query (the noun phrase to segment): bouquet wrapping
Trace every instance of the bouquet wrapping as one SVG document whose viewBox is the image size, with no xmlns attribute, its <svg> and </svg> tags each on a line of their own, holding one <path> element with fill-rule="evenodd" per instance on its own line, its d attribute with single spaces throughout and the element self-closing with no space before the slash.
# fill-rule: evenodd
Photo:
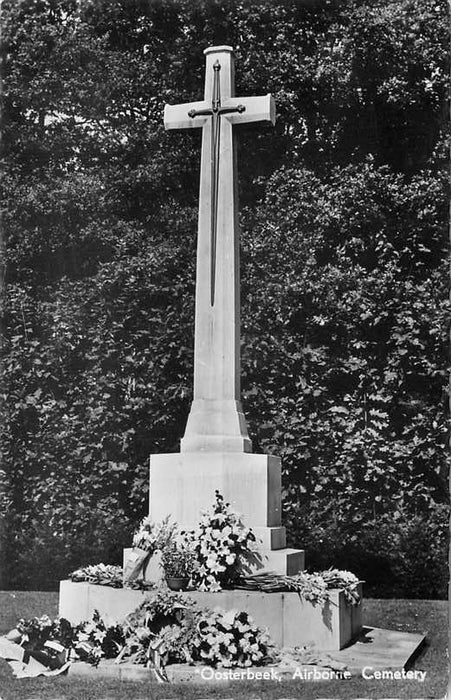
<svg viewBox="0 0 451 700">
<path fill-rule="evenodd" d="M 124 570 L 123 576 L 124 584 L 137 580 L 145 567 L 152 554 L 151 550 L 146 550 L 136 547 L 134 547 L 127 560 Z"/>
<path fill-rule="evenodd" d="M 172 538 L 176 530 L 176 524 L 169 524 L 169 517 L 165 519 L 160 523 L 154 523 L 148 515 L 142 521 L 133 538 L 133 549 L 124 568 L 123 580 L 125 584 L 135 581 L 140 575 L 151 556 L 158 550 L 161 550 Z"/>
</svg>

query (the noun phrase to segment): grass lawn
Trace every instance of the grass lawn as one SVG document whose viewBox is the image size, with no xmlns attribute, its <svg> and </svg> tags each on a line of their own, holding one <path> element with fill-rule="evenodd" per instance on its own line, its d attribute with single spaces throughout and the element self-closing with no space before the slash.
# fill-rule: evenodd
<svg viewBox="0 0 451 700">
<path fill-rule="evenodd" d="M 193 685 L 184 684 L 172 685 L 165 684 L 156 686 L 151 683 L 119 682 L 109 680 L 71 679 L 67 677 L 28 679 L 14 679 L 7 663 L 0 659 L 0 700 L 191 700 L 216 698 L 220 700 L 310 700 L 327 698 L 444 698 L 448 684 L 448 663 L 446 650 L 448 639 L 448 603 L 444 601 L 402 600 L 369 600 L 363 602 L 363 624 L 405 631 L 427 633 L 427 642 L 412 668 L 428 672 L 424 683 L 417 681 L 366 680 L 360 677 L 354 677 L 349 680 L 320 682 L 296 680 L 276 682 L 264 681 Z M 7 632 L 19 617 L 29 617 L 46 613 L 52 618 L 57 616 L 58 594 L 45 592 L 0 592 L 0 633 Z"/>
</svg>

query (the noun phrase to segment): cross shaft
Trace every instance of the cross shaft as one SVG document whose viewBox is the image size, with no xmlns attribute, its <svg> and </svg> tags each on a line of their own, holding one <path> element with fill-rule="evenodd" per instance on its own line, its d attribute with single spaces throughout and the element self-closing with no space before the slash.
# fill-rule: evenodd
<svg viewBox="0 0 451 700">
<path fill-rule="evenodd" d="M 274 123 L 274 104 L 271 96 L 234 98 L 234 67 L 232 49 L 228 47 L 213 47 L 206 50 L 206 64 L 204 100 L 173 106 L 165 105 L 165 129 L 202 128 L 202 143 L 197 258 L 194 367 L 194 398 L 181 447 L 181 451 L 252 451 L 240 402 L 239 293 L 239 244 L 236 157 L 234 126 L 241 123 L 262 121 Z"/>
</svg>

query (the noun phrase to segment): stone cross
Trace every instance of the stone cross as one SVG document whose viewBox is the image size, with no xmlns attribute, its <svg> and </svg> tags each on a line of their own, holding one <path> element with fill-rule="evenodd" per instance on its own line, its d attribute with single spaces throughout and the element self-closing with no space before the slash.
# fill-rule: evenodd
<svg viewBox="0 0 451 700">
<path fill-rule="evenodd" d="M 204 100 L 165 107 L 164 122 L 166 129 L 202 128 L 202 140 L 197 255 L 194 367 L 194 395 L 184 437 L 181 443 L 181 452 L 252 452 L 252 447 L 240 401 L 240 346 L 239 243 L 235 125 L 252 122 L 275 122 L 274 100 L 270 95 L 238 98 L 234 97 L 234 60 L 232 47 L 227 46 L 206 48 L 206 68 Z"/>
</svg>

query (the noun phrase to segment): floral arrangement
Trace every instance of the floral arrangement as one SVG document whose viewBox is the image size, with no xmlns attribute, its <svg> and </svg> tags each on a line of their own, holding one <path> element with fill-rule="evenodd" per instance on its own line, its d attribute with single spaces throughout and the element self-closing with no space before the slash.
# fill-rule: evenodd
<svg viewBox="0 0 451 700">
<path fill-rule="evenodd" d="M 230 587 L 239 575 L 243 555 L 250 552 L 250 543 L 255 542 L 255 537 L 251 529 L 245 527 L 239 515 L 230 509 L 230 504 L 225 502 L 219 491 L 215 491 L 215 503 L 210 509 L 202 513 L 199 525 L 196 530 L 178 532 L 177 525 L 169 522 L 169 517 L 157 524 L 148 516 L 143 519 L 133 538 L 133 551 L 129 558 L 123 574 L 124 585 L 135 587 L 148 558 L 158 550 L 162 552 L 162 563 L 166 576 L 184 578 L 189 574 L 191 586 L 202 591 L 218 591 L 225 587 Z M 77 580 L 84 580 L 77 571 Z"/>
<path fill-rule="evenodd" d="M 226 612 L 198 608 L 193 600 L 188 597 L 162 589 L 154 597 L 146 601 L 127 617 L 124 624 L 125 644 L 120 656 L 134 662 L 148 665 L 152 662 L 160 667 L 170 663 L 204 663 L 212 665 L 237 666 L 247 666 L 265 663 L 274 650 L 268 636 L 253 624 L 247 613 L 234 611 Z"/>
<path fill-rule="evenodd" d="M 195 565 L 195 553 L 191 542 L 182 536 L 167 543 L 162 549 L 161 564 L 164 570 L 166 577 L 183 578 L 190 579 Z"/>
<path fill-rule="evenodd" d="M 164 664 L 177 663 L 194 663 L 193 652 L 193 640 L 196 638 L 197 624 L 199 613 L 189 608 L 183 615 L 178 624 L 174 624 L 164 627 L 159 634 L 159 638 L 161 641 L 160 654 L 164 654 L 163 660 Z"/>
<path fill-rule="evenodd" d="M 302 572 L 294 576 L 284 576 L 271 572 L 247 576 L 243 574 L 242 559 L 252 551 L 251 544 L 256 541 L 252 530 L 244 526 L 239 515 L 232 510 L 217 490 L 213 506 L 202 513 L 199 525 L 196 530 L 178 533 L 176 524 L 170 524 L 168 517 L 160 524 L 156 524 L 148 517 L 144 518 L 134 537 L 133 543 L 140 554 L 130 561 L 129 571 L 124 571 L 124 583 L 133 587 L 146 587 L 137 577 L 146 557 L 159 549 L 162 553 L 161 563 L 167 577 L 189 578 L 190 587 L 202 591 L 216 591 L 232 587 L 270 592 L 294 590 L 305 600 L 322 605 L 329 599 L 329 590 L 336 589 L 342 590 L 348 604 L 357 605 L 361 602 L 357 585 L 361 582 L 353 573 L 332 568 L 326 571 L 310 573 Z M 105 585 L 120 586 L 120 568 L 100 564 L 79 569 L 71 574 L 72 580 L 84 580 Z"/>
<path fill-rule="evenodd" d="M 129 557 L 124 571 L 123 578 L 124 584 L 131 585 L 138 579 L 148 559 L 158 550 L 162 549 L 171 539 L 176 530 L 177 526 L 169 522 L 169 516 L 160 523 L 156 523 L 147 515 L 141 522 L 133 538 L 133 551 Z"/>
<path fill-rule="evenodd" d="M 227 612 L 215 611 L 203 616 L 198 623 L 198 633 L 192 642 L 193 649 L 192 654 L 194 659 L 213 666 L 220 665 L 226 667 L 238 666 L 243 667 L 262 664 L 269 660 L 272 645 L 268 636 L 252 623 L 251 619 L 246 612 L 232 611 Z"/>
<path fill-rule="evenodd" d="M 360 596 L 356 586 L 363 582 L 350 572 L 336 569 L 330 569 L 325 571 L 310 574 L 302 572 L 294 576 L 285 576 L 270 572 L 261 573 L 243 577 L 237 582 L 236 587 L 248 590 L 260 590 L 266 592 L 286 591 L 293 590 L 299 593 L 302 598 L 315 604 L 324 604 L 329 598 L 329 591 L 334 588 L 343 591 L 346 601 L 353 605 L 358 605 L 360 601 Z"/>
<path fill-rule="evenodd" d="M 159 666 L 169 663 L 184 662 L 192 662 L 191 648 L 192 640 L 196 634 L 198 617 L 201 613 L 192 599 L 170 591 L 162 587 L 154 597 L 144 602 L 132 613 L 125 619 L 124 630 L 127 638 L 126 647 L 122 655 L 127 656 L 133 655 L 133 650 L 128 640 L 133 640 L 134 636 L 146 640 L 148 644 L 146 655 L 141 657 L 140 663 L 148 664 L 151 657 L 154 663 Z"/>
<path fill-rule="evenodd" d="M 147 624 L 155 633 L 162 624 L 171 624 L 178 621 L 183 611 L 194 606 L 195 602 L 188 596 L 173 592 L 162 586 L 158 590 L 155 595 L 145 601 L 133 612 L 128 615 L 126 619 L 126 625 L 132 627 Z"/>
<path fill-rule="evenodd" d="M 116 657 L 123 644 L 124 638 L 122 627 L 118 625 L 107 627 L 106 623 L 100 618 L 98 611 L 94 611 L 92 620 L 75 626 L 63 618 L 58 618 L 52 621 L 47 615 L 32 618 L 28 620 L 20 619 L 17 624 L 16 628 L 7 635 L 9 639 L 13 639 L 26 649 L 28 653 L 43 664 L 51 668 L 56 668 L 68 660 L 72 651 L 81 659 L 97 666 L 102 657 L 111 658 Z"/>
<path fill-rule="evenodd" d="M 320 574 L 326 583 L 328 589 L 336 588 L 343 591 L 346 601 L 352 605 L 358 605 L 360 602 L 360 596 L 356 586 L 360 583 L 364 583 L 364 581 L 358 579 L 352 572 L 330 568 L 330 569 L 321 572 Z"/>
<path fill-rule="evenodd" d="M 123 572 L 122 567 L 100 563 L 98 564 L 85 566 L 73 571 L 69 576 L 73 582 L 87 582 L 98 585 L 109 586 L 115 588 L 120 588 L 123 584 Z"/>
<path fill-rule="evenodd" d="M 114 565 L 107 565 L 99 562 L 99 564 L 89 565 L 78 569 L 69 574 L 69 578 L 74 582 L 87 582 L 92 584 L 117 588 L 122 588 L 124 583 L 124 573 L 122 567 Z M 148 590 L 155 588 L 155 584 L 141 579 L 135 579 L 127 582 L 127 587 L 135 589 Z"/>
<path fill-rule="evenodd" d="M 326 583 L 320 574 L 314 573 L 310 574 L 305 572 L 302 572 L 294 576 L 288 576 L 284 577 L 287 588 L 296 591 L 303 600 L 309 601 L 314 605 L 318 604 L 322 605 L 325 604 L 328 599 L 328 591 Z"/>
<path fill-rule="evenodd" d="M 74 634 L 71 624 L 65 618 L 57 618 L 52 621 L 47 615 L 42 615 L 44 616 L 27 619 L 20 618 L 15 628 L 21 636 L 20 645 L 27 644 L 29 647 L 34 646 L 39 647 L 48 641 L 57 641 L 65 646 L 71 644 Z"/>
<path fill-rule="evenodd" d="M 123 628 L 124 636 L 124 642 L 117 656 L 115 664 L 125 660 L 131 663 L 149 665 L 149 647 L 153 636 L 145 620 L 140 620 L 136 619 L 134 624 L 126 623 Z"/>
<path fill-rule="evenodd" d="M 193 600 L 162 587 L 125 619 L 123 625 L 109 626 L 95 610 L 91 620 L 74 627 L 66 620 L 51 620 L 46 616 L 29 620 L 20 620 L 17 626 L 7 637 L 12 643 L 21 644 L 26 640 L 35 658 L 42 662 L 44 668 L 67 668 L 71 659 L 78 658 L 95 666 L 104 658 L 115 658 L 115 664 L 125 661 L 146 666 L 154 670 L 159 680 L 167 680 L 163 666 L 169 663 L 198 663 L 229 666 L 246 666 L 264 664 L 269 658 L 269 653 L 275 652 L 267 635 L 254 625 L 246 612 L 232 612 L 215 611 L 199 608 Z"/>
<path fill-rule="evenodd" d="M 163 667 L 171 663 L 207 664 L 212 666 L 243 667 L 266 664 L 277 659 L 281 652 L 274 647 L 266 632 L 259 629 L 245 611 L 227 611 L 202 609 L 188 596 L 172 592 L 163 586 L 127 617 L 122 625 L 109 626 L 95 610 L 91 620 L 74 627 L 65 619 L 52 620 L 47 616 L 18 621 L 16 628 L 6 638 L 22 646 L 46 668 L 64 670 L 74 657 L 97 666 L 102 658 L 115 658 L 115 664 L 125 661 L 146 666 L 154 671 L 160 680 L 168 680 Z M 305 599 L 315 604 L 327 601 L 330 588 L 347 591 L 352 604 L 358 603 L 357 579 L 351 572 L 331 569 L 323 572 L 312 574 L 304 573 L 291 577 L 268 574 L 256 574 L 241 580 L 241 587 L 256 590 L 296 590 Z M 326 665 L 323 656 L 317 658 L 310 648 L 294 648 L 292 653 L 305 663 Z"/>
<path fill-rule="evenodd" d="M 39 617 L 34 617 L 27 620 L 22 618 L 18 622 L 15 629 L 7 635 L 7 639 L 21 645 L 24 650 L 23 663 L 27 664 L 31 657 L 40 663 L 44 671 L 48 669 L 53 672 L 63 672 L 68 665 L 69 651 L 74 638 L 74 631 L 70 623 L 63 618 L 52 620 L 46 615 Z"/>
<path fill-rule="evenodd" d="M 190 644 L 196 632 L 197 617 L 199 613 L 194 602 L 188 598 L 184 598 L 162 587 L 154 597 L 144 602 L 132 613 L 128 615 L 123 625 L 124 643 L 114 663 L 119 663 L 125 660 L 131 663 L 140 664 L 152 669 L 160 681 L 168 681 L 164 669 L 167 663 L 192 662 L 192 657 L 190 653 Z"/>
<path fill-rule="evenodd" d="M 169 517 L 165 518 L 161 523 L 156 523 L 147 515 L 141 522 L 133 537 L 133 547 L 144 551 L 152 555 L 156 550 L 161 549 L 165 546 L 175 532 L 177 527 L 176 525 L 169 522 Z"/>
<path fill-rule="evenodd" d="M 75 651 L 80 659 L 97 666 L 102 657 L 109 658 L 113 658 L 117 656 L 124 643 L 124 635 L 122 627 L 118 625 L 107 627 L 106 623 L 101 619 L 99 612 L 95 610 L 91 621 L 83 623 L 76 628 L 77 632 L 75 637 L 74 644 Z"/>
<path fill-rule="evenodd" d="M 203 591 L 217 591 L 227 587 L 231 587 L 238 577 L 240 572 L 240 558 L 250 551 L 250 543 L 255 541 L 255 536 L 251 529 L 244 526 L 239 515 L 230 509 L 230 504 L 225 502 L 219 491 L 215 491 L 215 502 L 212 507 L 201 514 L 201 519 L 197 530 L 184 534 L 191 541 L 196 557 L 196 565 L 192 575 L 191 583 L 197 589 Z"/>
<path fill-rule="evenodd" d="M 70 649 L 74 639 L 75 631 L 69 622 L 63 618 L 52 620 L 46 615 L 25 619 L 20 619 L 17 623 L 16 627 L 2 638 L 2 657 L 16 664 L 19 659 L 22 663 L 21 667 L 12 666 L 13 673 L 22 677 L 41 675 L 56 675 L 65 671 L 70 664 L 69 659 Z M 22 656 L 15 649 L 16 645 L 21 646 Z M 27 671 L 29 663 L 32 671 Z"/>
</svg>

